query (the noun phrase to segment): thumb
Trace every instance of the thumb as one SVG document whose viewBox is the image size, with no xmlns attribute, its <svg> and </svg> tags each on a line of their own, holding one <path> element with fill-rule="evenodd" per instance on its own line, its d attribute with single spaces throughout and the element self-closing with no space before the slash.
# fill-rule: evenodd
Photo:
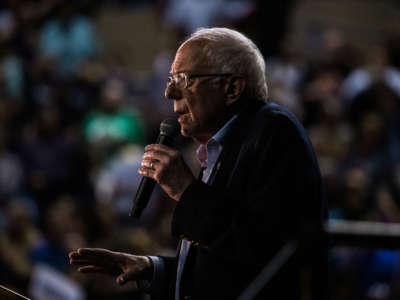
<svg viewBox="0 0 400 300">
<path fill-rule="evenodd" d="M 119 285 L 123 285 L 127 282 L 126 281 L 124 277 L 124 274 L 119 275 L 116 279 L 116 283 Z"/>
<path fill-rule="evenodd" d="M 127 282 L 132 280 L 136 280 L 136 273 L 132 271 L 128 272 L 127 272 L 120 275 L 116 278 L 116 283 L 119 285 L 123 285 L 127 283 Z"/>
</svg>

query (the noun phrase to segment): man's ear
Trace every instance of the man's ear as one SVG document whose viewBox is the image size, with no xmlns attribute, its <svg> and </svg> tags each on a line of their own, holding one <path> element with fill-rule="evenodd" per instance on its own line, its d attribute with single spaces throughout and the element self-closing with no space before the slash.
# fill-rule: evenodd
<svg viewBox="0 0 400 300">
<path fill-rule="evenodd" d="M 245 79 L 243 77 L 235 75 L 228 79 L 226 89 L 226 99 L 227 97 L 226 105 L 229 106 L 236 102 L 240 97 L 245 89 L 246 83 Z"/>
</svg>

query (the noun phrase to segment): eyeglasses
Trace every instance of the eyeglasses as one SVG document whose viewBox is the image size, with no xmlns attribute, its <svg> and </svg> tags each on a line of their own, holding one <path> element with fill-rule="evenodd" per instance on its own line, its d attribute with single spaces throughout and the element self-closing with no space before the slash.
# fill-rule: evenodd
<svg viewBox="0 0 400 300">
<path fill-rule="evenodd" d="M 166 84 L 168 88 L 171 84 L 175 84 L 176 87 L 180 89 L 186 89 L 192 85 L 194 81 L 193 79 L 203 77 L 221 77 L 234 75 L 231 73 L 209 74 L 187 74 L 182 72 L 180 73 L 174 74 L 169 76 L 166 83 Z"/>
</svg>

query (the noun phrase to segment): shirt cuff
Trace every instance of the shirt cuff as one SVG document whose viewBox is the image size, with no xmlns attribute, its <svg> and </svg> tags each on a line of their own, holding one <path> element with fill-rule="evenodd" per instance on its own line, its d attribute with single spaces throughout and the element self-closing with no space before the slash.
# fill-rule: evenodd
<svg viewBox="0 0 400 300">
<path fill-rule="evenodd" d="M 165 278 L 165 266 L 164 262 L 160 257 L 154 256 L 148 256 L 152 261 L 154 266 L 153 275 L 151 280 L 139 280 L 137 283 L 139 289 L 146 293 L 152 294 L 156 291 L 161 291 L 164 284 Z"/>
</svg>

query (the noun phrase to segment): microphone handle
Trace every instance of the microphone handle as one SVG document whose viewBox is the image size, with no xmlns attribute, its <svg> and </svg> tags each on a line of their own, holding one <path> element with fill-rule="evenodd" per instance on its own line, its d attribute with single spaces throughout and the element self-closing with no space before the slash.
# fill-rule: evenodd
<svg viewBox="0 0 400 300">
<path fill-rule="evenodd" d="M 147 177 L 142 177 L 141 181 L 134 200 L 133 206 L 129 215 L 129 216 L 139 219 L 144 209 L 147 205 L 148 203 L 155 186 L 156 181 L 152 179 Z"/>
</svg>

